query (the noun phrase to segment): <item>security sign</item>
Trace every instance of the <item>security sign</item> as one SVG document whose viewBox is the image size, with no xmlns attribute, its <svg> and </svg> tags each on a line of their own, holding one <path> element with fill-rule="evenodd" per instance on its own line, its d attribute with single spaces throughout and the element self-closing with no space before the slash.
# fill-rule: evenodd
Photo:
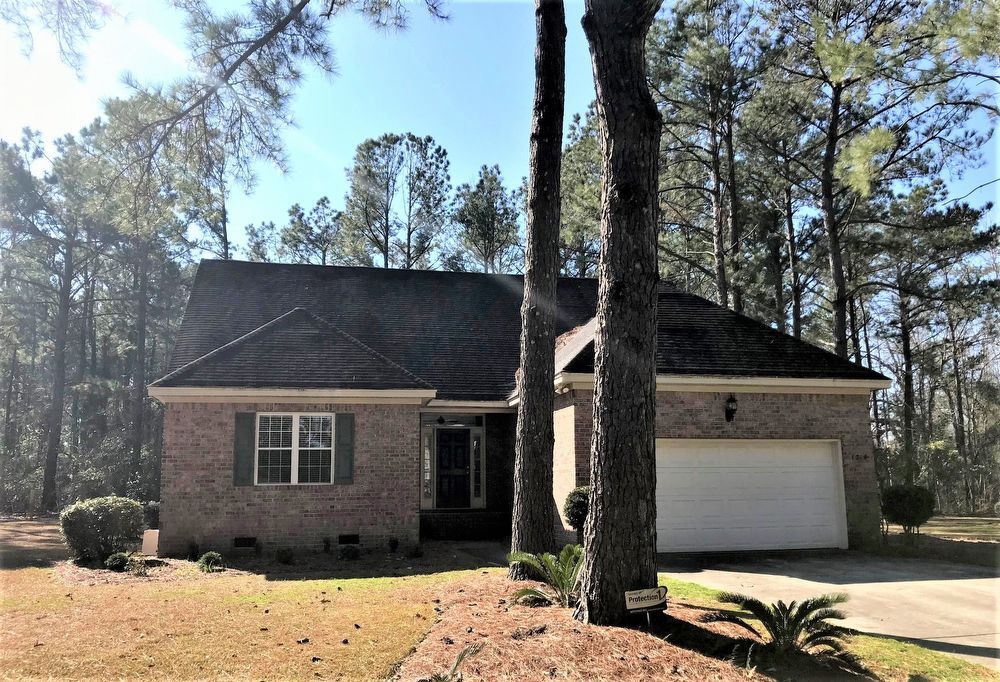
<svg viewBox="0 0 1000 682">
<path fill-rule="evenodd" d="M 625 601 L 628 612 L 635 613 L 662 610 L 666 608 L 666 600 L 668 589 L 662 586 L 661 587 L 629 591 L 625 591 Z"/>
</svg>

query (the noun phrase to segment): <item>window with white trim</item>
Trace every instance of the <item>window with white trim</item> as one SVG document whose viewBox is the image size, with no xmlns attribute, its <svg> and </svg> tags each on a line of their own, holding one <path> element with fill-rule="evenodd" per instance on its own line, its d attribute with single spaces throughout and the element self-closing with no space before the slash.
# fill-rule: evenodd
<svg viewBox="0 0 1000 682">
<path fill-rule="evenodd" d="M 288 484 L 329 484 L 332 480 L 333 448 L 333 415 L 312 413 L 302 414 L 275 414 L 263 413 L 257 415 L 255 475 L 255 483 L 259 485 Z"/>
</svg>

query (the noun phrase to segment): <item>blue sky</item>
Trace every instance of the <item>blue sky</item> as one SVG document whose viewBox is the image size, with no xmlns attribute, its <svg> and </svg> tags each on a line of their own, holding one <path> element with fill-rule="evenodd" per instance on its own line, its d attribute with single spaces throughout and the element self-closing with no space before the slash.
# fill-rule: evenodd
<svg viewBox="0 0 1000 682">
<path fill-rule="evenodd" d="M 516 186 L 527 172 L 529 123 L 533 84 L 534 5 L 527 0 L 496 3 L 451 1 L 446 6 L 452 18 L 444 23 L 430 18 L 419 4 L 412 5 L 409 28 L 401 33 L 374 30 L 355 14 L 346 14 L 331 22 L 330 38 L 339 71 L 334 77 L 312 72 L 293 103 L 297 126 L 283 132 L 291 167 L 287 173 L 259 163 L 258 180 L 250 196 L 235 190 L 229 204 L 233 227 L 266 220 L 283 223 L 291 203 L 310 205 L 325 194 L 341 207 L 347 184 L 345 170 L 359 141 L 388 132 L 411 131 L 419 135 L 431 135 L 449 152 L 453 184 L 474 180 L 481 164 L 499 164 L 509 186 Z M 60 62 L 53 40 L 38 34 L 30 58 L 8 28 L 0 26 L 0 90 L 9 97 L 0 108 L 0 138 L 16 140 L 25 124 L 41 130 L 49 138 L 79 129 L 100 113 L 102 98 L 128 93 L 120 78 L 126 70 L 145 81 L 167 81 L 185 71 L 186 51 L 180 13 L 152 0 L 128 0 L 112 3 L 120 11 L 88 42 L 85 64 L 79 76 Z M 588 49 L 579 21 L 583 2 L 567 1 L 566 122 L 574 112 L 583 112 L 594 96 Z M 986 164 L 949 181 L 954 197 L 998 176 L 999 133 L 983 149 Z M 968 202 L 1000 204 L 999 183 L 971 194 Z M 993 221 L 1000 221 L 1000 205 L 992 212 Z"/>
</svg>

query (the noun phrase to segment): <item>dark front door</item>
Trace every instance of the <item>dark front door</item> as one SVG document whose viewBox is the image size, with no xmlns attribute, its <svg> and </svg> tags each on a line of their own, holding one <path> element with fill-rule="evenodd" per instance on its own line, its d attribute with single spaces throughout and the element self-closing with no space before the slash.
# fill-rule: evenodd
<svg viewBox="0 0 1000 682">
<path fill-rule="evenodd" d="M 437 429 L 437 489 L 436 508 L 466 508 L 470 506 L 470 431 L 466 429 Z"/>
</svg>

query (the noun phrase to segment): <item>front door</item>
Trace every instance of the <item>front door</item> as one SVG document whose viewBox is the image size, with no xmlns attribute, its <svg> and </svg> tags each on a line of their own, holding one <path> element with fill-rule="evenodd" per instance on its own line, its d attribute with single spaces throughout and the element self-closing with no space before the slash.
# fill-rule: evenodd
<svg viewBox="0 0 1000 682">
<path fill-rule="evenodd" d="M 437 429 L 437 484 L 436 507 L 441 508 L 470 508 L 470 429 Z"/>
</svg>

